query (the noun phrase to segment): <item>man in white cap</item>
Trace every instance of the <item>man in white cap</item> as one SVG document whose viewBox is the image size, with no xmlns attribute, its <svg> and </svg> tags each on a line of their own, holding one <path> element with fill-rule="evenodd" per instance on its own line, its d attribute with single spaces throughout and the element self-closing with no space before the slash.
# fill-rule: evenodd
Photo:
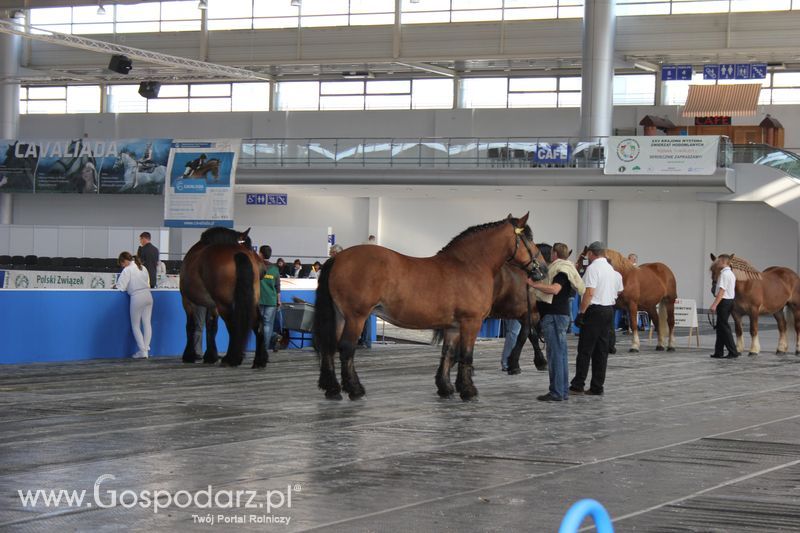
<svg viewBox="0 0 800 533">
<path fill-rule="evenodd" d="M 586 290 L 582 298 L 578 315 L 574 322 L 580 329 L 580 333 L 576 363 L 576 372 L 569 388 L 571 393 L 601 396 L 604 394 L 604 385 L 607 363 L 610 337 L 618 286 L 615 271 L 605 257 L 606 245 L 599 241 L 589 244 L 587 257 L 590 262 L 583 277 Z M 589 389 L 583 390 L 588 373 L 591 360 L 592 375 Z"/>
</svg>

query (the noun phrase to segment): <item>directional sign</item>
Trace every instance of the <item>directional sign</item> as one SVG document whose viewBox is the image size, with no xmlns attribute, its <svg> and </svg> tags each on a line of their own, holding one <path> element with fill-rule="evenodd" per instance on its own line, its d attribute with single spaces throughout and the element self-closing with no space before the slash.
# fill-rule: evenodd
<svg viewBox="0 0 800 533">
<path fill-rule="evenodd" d="M 288 205 L 288 194 L 267 194 L 267 205 Z"/>
<path fill-rule="evenodd" d="M 767 72 L 767 64 L 763 63 L 750 64 L 750 79 L 765 79 Z"/>
<path fill-rule="evenodd" d="M 720 65 L 716 64 L 716 65 L 707 64 L 709 65 L 704 65 L 703 70 L 703 78 L 706 80 L 715 80 L 719 79 L 720 73 Z"/>
<path fill-rule="evenodd" d="M 672 81 L 677 79 L 677 68 L 673 65 L 663 65 L 662 68 L 662 81 Z"/>
<path fill-rule="evenodd" d="M 693 70 L 691 65 L 678 65 L 676 68 L 677 80 L 692 80 Z"/>
<path fill-rule="evenodd" d="M 256 194 L 246 194 L 246 205 L 267 205 L 267 195 L 263 193 Z"/>
<path fill-rule="evenodd" d="M 750 64 L 736 64 L 735 71 L 735 79 L 739 80 L 743 80 L 750 79 Z"/>
<path fill-rule="evenodd" d="M 720 64 L 719 75 L 719 79 L 735 79 L 735 64 Z"/>
</svg>

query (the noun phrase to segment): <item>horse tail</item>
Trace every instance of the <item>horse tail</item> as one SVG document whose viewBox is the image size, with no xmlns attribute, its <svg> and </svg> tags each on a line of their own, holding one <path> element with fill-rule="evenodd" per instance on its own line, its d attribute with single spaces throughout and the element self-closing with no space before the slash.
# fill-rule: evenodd
<svg viewBox="0 0 800 533">
<path fill-rule="evenodd" d="M 444 336 L 444 330 L 442 329 L 434 329 L 432 337 L 430 341 L 430 345 L 434 346 L 439 344 L 443 342 Z"/>
<path fill-rule="evenodd" d="M 236 280 L 234 290 L 232 320 L 231 344 L 234 349 L 244 351 L 247 337 L 254 319 L 255 300 L 254 283 L 254 272 L 251 260 L 246 253 L 235 253 L 234 259 L 236 267 Z M 234 340 L 242 346 L 233 346 Z"/>
<path fill-rule="evenodd" d="M 331 270 L 334 264 L 335 258 L 330 258 L 323 266 L 318 277 L 317 283 L 314 318 L 313 341 L 314 348 L 317 353 L 324 356 L 336 353 L 338 346 L 335 305 L 330 290 L 329 280 Z"/>
</svg>

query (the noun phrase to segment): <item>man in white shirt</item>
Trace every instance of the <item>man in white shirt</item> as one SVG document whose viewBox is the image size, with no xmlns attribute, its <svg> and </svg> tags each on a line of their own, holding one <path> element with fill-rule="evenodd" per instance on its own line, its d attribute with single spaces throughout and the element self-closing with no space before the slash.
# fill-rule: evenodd
<svg viewBox="0 0 800 533">
<path fill-rule="evenodd" d="M 734 303 L 736 278 L 730 266 L 730 255 L 722 254 L 716 258 L 722 268 L 717 281 L 717 291 L 715 299 L 710 308 L 711 312 L 716 312 L 716 340 L 714 353 L 709 357 L 716 358 L 737 358 L 740 354 L 736 347 L 730 326 L 729 319 Z M 728 355 L 724 356 L 724 348 L 728 349 Z"/>
<path fill-rule="evenodd" d="M 598 241 L 589 244 L 587 257 L 590 261 L 583 278 L 586 289 L 581 301 L 578 315 L 574 322 L 580 328 L 576 372 L 569 388 L 572 393 L 602 396 L 604 392 L 604 387 L 609 345 L 609 339 L 613 321 L 614 311 L 613 306 L 616 300 L 619 283 L 616 272 L 605 257 L 605 244 Z M 588 373 L 591 360 L 592 376 L 589 389 L 583 390 Z"/>
</svg>

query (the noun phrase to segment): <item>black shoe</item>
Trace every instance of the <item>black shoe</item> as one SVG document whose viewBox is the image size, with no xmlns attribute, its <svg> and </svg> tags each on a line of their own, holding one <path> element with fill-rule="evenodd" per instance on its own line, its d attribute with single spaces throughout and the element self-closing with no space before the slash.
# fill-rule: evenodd
<svg viewBox="0 0 800 533">
<path fill-rule="evenodd" d="M 723 358 L 726 357 L 722 354 L 718 354 L 714 353 L 709 356 L 709 357 L 714 358 Z"/>
<path fill-rule="evenodd" d="M 736 352 L 732 353 L 728 353 L 726 357 L 725 355 L 725 358 L 729 358 L 734 359 L 732 358 L 737 358 L 741 355 L 740 354 L 739 352 Z"/>
<path fill-rule="evenodd" d="M 576 387 L 571 385 L 569 388 L 569 391 L 575 394 L 584 394 L 584 390 L 581 388 Z"/>
<path fill-rule="evenodd" d="M 587 389 L 584 393 L 586 395 L 603 396 L 604 394 L 603 392 L 599 392 L 591 389 Z"/>
<path fill-rule="evenodd" d="M 615 346 L 611 346 L 610 348 L 609 346 L 608 353 L 611 354 L 616 354 L 617 352 L 616 348 Z"/>
<path fill-rule="evenodd" d="M 564 401 L 560 399 L 553 396 L 549 393 L 543 395 L 537 396 L 537 400 L 545 402 L 551 402 Z"/>
</svg>

